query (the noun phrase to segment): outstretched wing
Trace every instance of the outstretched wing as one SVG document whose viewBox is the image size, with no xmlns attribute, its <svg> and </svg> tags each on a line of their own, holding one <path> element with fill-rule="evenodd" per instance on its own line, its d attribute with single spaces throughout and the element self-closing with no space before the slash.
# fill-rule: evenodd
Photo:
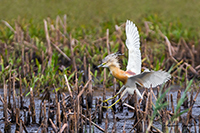
<svg viewBox="0 0 200 133">
<path fill-rule="evenodd" d="M 129 20 L 127 20 L 126 25 L 126 37 L 127 35 L 126 45 L 127 47 L 129 52 L 128 53 L 128 58 L 127 71 L 131 70 L 133 72 L 137 74 L 140 74 L 141 72 L 141 60 L 140 43 L 139 34 L 137 28 L 134 23 Z"/>
<path fill-rule="evenodd" d="M 152 87 L 157 87 L 155 86 L 160 85 L 168 81 L 171 77 L 172 76 L 168 73 L 164 71 L 158 70 L 160 71 L 154 71 L 144 72 L 138 75 L 133 76 L 128 78 L 127 84 L 131 85 L 132 83 L 136 83 L 147 88 L 150 88 L 152 84 Z"/>
</svg>

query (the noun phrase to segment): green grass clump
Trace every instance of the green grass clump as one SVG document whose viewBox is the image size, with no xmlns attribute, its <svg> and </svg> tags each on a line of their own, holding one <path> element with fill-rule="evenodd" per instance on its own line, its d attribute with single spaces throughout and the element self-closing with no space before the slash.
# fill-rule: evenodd
<svg viewBox="0 0 200 133">
<path fill-rule="evenodd" d="M 101 27 L 101 29 L 111 28 L 114 29 L 113 24 L 122 24 L 125 20 L 130 19 L 134 21 L 138 27 L 142 27 L 144 19 L 145 20 L 162 24 L 162 30 L 164 33 L 163 29 L 169 29 L 164 31 L 166 32 L 172 30 L 173 32 L 166 34 L 168 35 L 172 33 L 178 37 L 178 36 L 182 35 L 191 37 L 198 36 L 199 38 L 199 27 L 200 19 L 199 21 L 200 13 L 199 15 L 200 9 L 198 8 L 200 5 L 200 1 L 187 1 L 175 0 L 177 1 L 169 0 L 163 0 L 162 2 L 158 0 L 150 1 L 146 0 L 140 1 L 132 1 L 126 0 L 122 1 L 118 0 L 113 1 L 101 0 L 92 1 L 90 0 L 85 1 L 77 0 L 72 1 L 66 0 L 59 0 L 59 2 L 54 0 L 44 0 L 40 1 L 28 0 L 12 0 L 8 1 L 2 0 L 0 3 L 0 18 L 7 21 L 11 23 L 17 20 L 22 20 L 33 25 L 39 25 L 38 29 L 42 29 L 43 23 L 43 19 L 48 17 L 52 18 L 56 18 L 57 15 L 64 16 L 62 15 L 67 14 L 67 18 L 68 28 L 69 31 L 75 30 L 79 30 L 79 27 L 86 30 L 86 32 L 91 30 L 97 27 Z M 38 34 L 41 32 L 37 30 Z"/>
</svg>

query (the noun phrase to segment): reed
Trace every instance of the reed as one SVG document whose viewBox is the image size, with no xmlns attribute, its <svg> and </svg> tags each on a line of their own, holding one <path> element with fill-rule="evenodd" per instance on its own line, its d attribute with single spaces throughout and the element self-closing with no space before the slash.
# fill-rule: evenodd
<svg viewBox="0 0 200 133">
<path fill-rule="evenodd" d="M 103 30 L 99 30 L 97 34 L 93 31 L 83 33 L 85 29 L 77 28 L 77 35 L 67 24 L 66 15 L 62 17 L 58 16 L 55 21 L 49 18 L 44 20 L 44 27 L 40 31 L 31 24 L 28 30 L 27 27 L 17 22 L 13 24 L 3 21 L 4 25 L 8 28 L 2 33 L 8 34 L 0 40 L 3 50 L 0 57 L 0 80 L 4 90 L 4 97 L 0 97 L 3 107 L 4 117 L 0 120 L 4 120 L 5 125 L 4 129 L 5 133 L 10 131 L 10 121 L 16 124 L 16 132 L 27 131 L 28 125 L 39 124 L 38 132 L 50 132 L 49 128 L 56 132 L 118 132 L 118 123 L 121 122 L 117 116 L 121 113 L 133 113 L 132 127 L 128 128 L 126 119 L 123 122 L 123 132 L 171 132 L 188 131 L 192 130 L 189 126 L 192 122 L 195 126 L 194 130 L 199 131 L 198 121 L 193 114 L 199 91 L 198 83 L 200 70 L 198 46 L 188 41 L 188 39 L 178 36 L 166 34 L 161 25 L 154 22 L 144 22 L 145 27 L 141 33 L 141 47 L 143 59 L 143 66 L 153 70 L 164 69 L 168 70 L 171 74 L 173 78 L 164 86 L 157 87 L 157 95 L 154 87 L 150 89 L 143 88 L 143 100 L 138 100 L 137 95 L 126 97 L 113 107 L 112 113 L 102 108 L 102 100 L 105 100 L 109 88 L 114 88 L 113 95 L 115 95 L 117 90 L 122 84 L 111 76 L 106 70 L 98 69 L 97 66 L 106 55 L 114 52 L 121 51 L 126 58 L 127 52 L 124 43 L 124 23 L 111 27 L 102 26 Z M 178 89 L 177 97 L 173 96 L 170 90 L 170 86 L 179 83 L 182 89 Z M 40 106 L 40 110 L 36 110 L 36 106 L 35 102 L 41 97 Z M 121 64 L 127 64 L 127 59 L 123 57 L 119 59 Z M 102 91 L 98 94 L 101 98 L 94 96 L 95 92 L 102 87 Z M 159 129 L 155 124 L 158 120 L 162 128 Z M 30 100 L 28 107 L 24 101 L 29 98 Z M 132 112 L 126 112 L 128 107 Z M 184 104 L 184 111 L 180 108 Z M 39 33 L 33 36 L 32 32 Z M 19 87 L 19 93 L 16 92 Z M 175 38 L 175 41 L 170 39 Z M 39 112 L 40 115 L 35 115 Z M 24 118 L 19 118 L 23 115 Z M 181 128 L 180 124 L 184 125 Z M 9 91 L 7 92 L 7 85 Z"/>
</svg>

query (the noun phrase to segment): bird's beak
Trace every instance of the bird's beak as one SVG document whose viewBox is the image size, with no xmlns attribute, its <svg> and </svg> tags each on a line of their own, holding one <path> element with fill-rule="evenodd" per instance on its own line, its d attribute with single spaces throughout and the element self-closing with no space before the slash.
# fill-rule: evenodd
<svg viewBox="0 0 200 133">
<path fill-rule="evenodd" d="M 103 67 L 103 63 L 97 66 L 99 67 L 97 68 L 102 67 Z"/>
</svg>

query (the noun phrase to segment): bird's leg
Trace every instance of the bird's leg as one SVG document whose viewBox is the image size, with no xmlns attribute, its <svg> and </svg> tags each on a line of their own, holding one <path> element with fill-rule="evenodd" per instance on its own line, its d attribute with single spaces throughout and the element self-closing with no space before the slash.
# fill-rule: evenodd
<svg viewBox="0 0 200 133">
<path fill-rule="evenodd" d="M 115 96 L 107 99 L 102 102 L 104 102 L 108 103 L 108 101 L 117 97 L 120 93 L 122 91 L 125 89 L 125 86 L 123 85 Z"/>
<path fill-rule="evenodd" d="M 103 106 L 104 108 L 108 108 L 109 109 L 110 108 L 120 101 L 121 98 L 126 94 L 127 90 L 128 89 L 125 89 L 122 94 L 121 96 L 116 102 L 109 106 Z"/>
</svg>

